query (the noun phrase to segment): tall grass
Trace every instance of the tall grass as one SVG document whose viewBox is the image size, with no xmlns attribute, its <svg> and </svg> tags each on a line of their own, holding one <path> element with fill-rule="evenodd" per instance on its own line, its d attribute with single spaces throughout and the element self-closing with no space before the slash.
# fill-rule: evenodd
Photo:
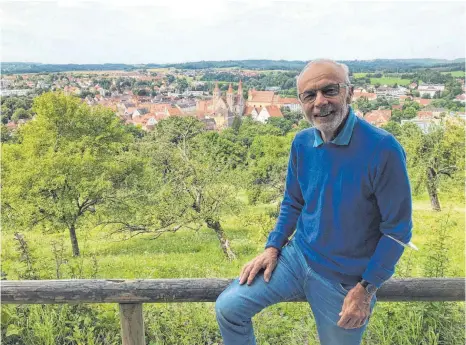
<svg viewBox="0 0 466 345">
<path fill-rule="evenodd" d="M 197 232 L 189 231 L 165 235 L 155 240 L 143 235 L 124 242 L 120 237 L 111 237 L 95 229 L 78 235 L 82 241 L 82 257 L 74 259 L 65 234 L 44 234 L 33 232 L 22 233 L 28 251 L 27 255 L 20 249 L 13 233 L 2 232 L 2 269 L 7 279 L 23 279 L 32 272 L 39 279 L 100 278 L 157 278 L 214 277 L 229 278 L 236 277 L 242 265 L 263 250 L 265 231 L 262 215 L 275 210 L 275 205 L 260 205 L 246 208 L 245 213 L 225 220 L 225 230 L 238 257 L 236 261 L 230 262 L 225 259 L 213 232 L 205 228 Z M 2 306 L 1 328 L 3 344 L 9 345 L 16 344 L 34 345 L 43 344 L 121 344 L 118 306 L 111 304 L 94 304 L 90 305 L 40 305 Z M 418 302 L 398 303 L 378 302 L 362 344 L 375 345 L 464 344 L 464 303 L 442 302 Z M 428 200 L 423 197 L 415 201 L 413 242 L 420 248 L 419 252 L 407 250 L 398 264 L 395 277 L 413 277 L 464 276 L 464 210 L 453 203 L 443 202 L 443 212 L 435 213 L 428 209 Z M 222 344 L 216 321 L 213 303 L 187 303 L 183 304 L 144 304 L 146 343 L 150 345 Z M 254 317 L 254 323 L 258 344 L 318 344 L 316 328 L 309 306 L 305 303 L 283 303 L 268 308 Z"/>
</svg>

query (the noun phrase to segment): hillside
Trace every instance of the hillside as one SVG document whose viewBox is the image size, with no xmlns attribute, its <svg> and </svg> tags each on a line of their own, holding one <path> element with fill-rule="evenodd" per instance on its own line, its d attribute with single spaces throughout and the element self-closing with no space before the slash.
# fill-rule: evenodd
<svg viewBox="0 0 466 345">
<path fill-rule="evenodd" d="M 298 70 L 304 67 L 307 61 L 293 60 L 270 60 L 263 59 L 259 60 L 236 60 L 214 61 L 203 61 L 179 63 L 167 64 L 126 64 L 116 63 L 94 64 L 46 64 L 31 62 L 3 62 L 1 66 L 1 74 L 29 73 L 58 72 L 77 71 L 96 71 L 119 70 L 131 70 L 149 68 L 162 68 L 171 67 L 181 69 L 200 69 L 223 68 L 234 68 L 265 70 Z M 377 71 L 394 72 L 410 71 L 417 68 L 427 68 L 450 67 L 456 70 L 464 70 L 465 66 L 465 58 L 452 60 L 436 59 L 424 58 L 426 59 L 386 59 L 364 60 L 347 60 L 339 61 L 348 65 L 352 72 L 373 72 Z"/>
</svg>

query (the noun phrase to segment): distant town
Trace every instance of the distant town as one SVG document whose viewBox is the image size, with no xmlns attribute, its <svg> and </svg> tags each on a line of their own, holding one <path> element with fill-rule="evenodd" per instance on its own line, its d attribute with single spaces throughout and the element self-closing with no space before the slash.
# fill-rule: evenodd
<svg viewBox="0 0 466 345">
<path fill-rule="evenodd" d="M 232 126 L 235 117 L 250 117 L 265 124 L 269 118 L 283 118 L 286 113 L 302 111 L 297 97 L 296 82 L 299 70 L 269 70 L 234 68 L 217 68 L 183 69 L 171 67 L 122 71 L 77 71 L 4 74 L 1 79 L 2 113 L 1 122 L 11 131 L 34 118 L 32 110 L 9 105 L 7 98 L 31 98 L 49 91 L 60 91 L 80 98 L 90 106 L 100 105 L 111 109 L 127 125 L 138 126 L 146 131 L 151 131 L 159 121 L 172 116 L 193 116 L 204 122 L 207 129 L 220 131 Z M 374 72 L 359 72 L 351 75 L 351 81 L 354 86 L 353 108 L 358 116 L 378 127 L 385 126 L 392 120 L 400 123 L 413 122 L 426 132 L 431 124 L 437 124 L 445 117 L 465 120 L 466 95 L 464 70 L 453 71 L 440 68 L 423 68 L 400 73 Z"/>
</svg>

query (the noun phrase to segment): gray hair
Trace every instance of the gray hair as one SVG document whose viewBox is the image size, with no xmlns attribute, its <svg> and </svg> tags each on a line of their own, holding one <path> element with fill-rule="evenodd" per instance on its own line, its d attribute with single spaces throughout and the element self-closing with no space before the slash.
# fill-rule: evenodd
<svg viewBox="0 0 466 345">
<path fill-rule="evenodd" d="M 333 60 L 329 59 L 317 59 L 309 62 L 302 70 L 298 76 L 296 81 L 298 97 L 299 95 L 298 85 L 302 76 L 307 70 L 311 65 L 319 63 L 332 63 L 340 67 L 344 70 L 345 74 L 345 83 L 350 84 L 349 71 L 349 69 L 347 65 L 342 63 L 339 63 Z"/>
</svg>

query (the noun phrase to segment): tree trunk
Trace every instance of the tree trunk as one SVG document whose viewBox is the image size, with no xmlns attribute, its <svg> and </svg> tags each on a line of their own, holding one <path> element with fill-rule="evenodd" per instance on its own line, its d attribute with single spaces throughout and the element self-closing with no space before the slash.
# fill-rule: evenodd
<svg viewBox="0 0 466 345">
<path fill-rule="evenodd" d="M 225 255 L 230 261 L 236 259 L 236 256 L 232 250 L 229 244 L 229 242 L 226 238 L 220 223 L 219 221 L 210 219 L 205 219 L 206 223 L 209 228 L 215 231 L 219 240 L 220 244 Z"/>
<path fill-rule="evenodd" d="M 434 169 L 430 167 L 427 167 L 427 187 L 432 207 L 434 211 L 441 211 L 440 203 L 439 202 L 435 179 L 436 181 L 436 173 Z"/>
<path fill-rule="evenodd" d="M 72 224 L 69 229 L 69 231 L 72 247 L 73 256 L 79 256 L 80 254 L 79 246 L 78 244 L 78 240 L 76 234 L 75 224 Z"/>
</svg>

